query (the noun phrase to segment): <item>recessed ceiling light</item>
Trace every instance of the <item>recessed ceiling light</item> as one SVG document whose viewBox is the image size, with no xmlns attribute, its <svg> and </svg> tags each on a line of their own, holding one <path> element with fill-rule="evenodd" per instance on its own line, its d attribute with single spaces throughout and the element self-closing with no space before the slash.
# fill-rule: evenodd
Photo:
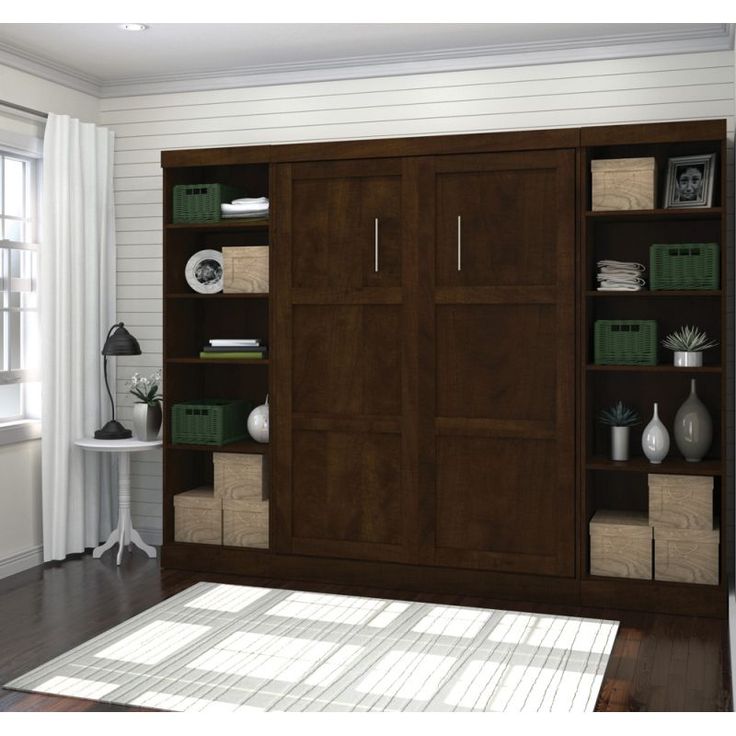
<svg viewBox="0 0 736 736">
<path fill-rule="evenodd" d="M 120 28 L 127 31 L 145 31 L 148 27 L 147 25 L 138 23 L 126 23 L 120 25 Z"/>
</svg>

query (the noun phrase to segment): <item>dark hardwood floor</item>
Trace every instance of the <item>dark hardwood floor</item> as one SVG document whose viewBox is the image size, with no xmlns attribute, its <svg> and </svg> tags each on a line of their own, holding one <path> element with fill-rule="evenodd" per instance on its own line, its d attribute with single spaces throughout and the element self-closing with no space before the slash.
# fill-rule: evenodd
<svg viewBox="0 0 736 736">
<path fill-rule="evenodd" d="M 0 581 L 0 683 L 7 682 L 201 580 L 400 598 L 442 603 L 618 619 L 621 624 L 596 707 L 599 711 L 720 711 L 732 709 L 728 668 L 726 622 L 721 620 L 636 613 L 611 610 L 527 604 L 462 596 L 404 596 L 388 590 L 216 575 L 196 574 L 170 570 L 160 571 L 158 560 L 150 560 L 137 550 L 125 556 L 121 568 L 116 568 L 114 555 L 108 554 L 98 561 L 88 555 L 59 564 L 35 568 Z M 0 688 L 0 711 L 131 711 L 136 709 L 83 700 L 17 692 Z"/>
</svg>

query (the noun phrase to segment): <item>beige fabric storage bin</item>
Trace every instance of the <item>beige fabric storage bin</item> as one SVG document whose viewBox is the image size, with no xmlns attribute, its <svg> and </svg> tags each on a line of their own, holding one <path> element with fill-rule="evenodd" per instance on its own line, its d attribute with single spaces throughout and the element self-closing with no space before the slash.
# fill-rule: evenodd
<svg viewBox="0 0 736 736">
<path fill-rule="evenodd" d="M 222 247 L 223 263 L 223 293 L 267 293 L 269 289 L 269 246 L 253 246 L 249 247 Z"/>
<path fill-rule="evenodd" d="M 656 160 L 652 157 L 642 158 L 591 160 L 592 188 L 592 203 L 591 207 L 593 211 L 608 210 L 630 210 L 653 209 L 655 205 L 657 188 L 656 181 Z"/>
<path fill-rule="evenodd" d="M 655 551 L 655 580 L 715 585 L 719 583 L 719 546 L 720 536 L 719 529 L 703 530 L 673 529 L 654 527 Z"/>
<path fill-rule="evenodd" d="M 643 512 L 627 511 L 599 510 L 592 518 L 589 526 L 590 534 L 590 569 L 591 575 L 644 579 L 652 579 L 652 530 L 648 523 L 647 514 Z"/>
<path fill-rule="evenodd" d="M 650 474 L 648 478 L 649 496 L 649 524 L 654 527 L 703 530 L 713 530 L 713 492 L 714 482 L 713 477 Z"/>
<path fill-rule="evenodd" d="M 213 488 L 203 486 L 174 496 L 175 526 L 175 541 L 205 544 L 214 544 L 218 545 L 222 543 L 222 501 L 215 496 Z"/>
<path fill-rule="evenodd" d="M 215 495 L 223 499 L 261 501 L 267 498 L 265 483 L 264 462 L 264 456 L 259 454 L 221 453 L 213 453 L 214 473 L 214 489 Z"/>
<path fill-rule="evenodd" d="M 223 499 L 223 544 L 227 546 L 269 548 L 269 501 L 251 501 Z"/>
</svg>

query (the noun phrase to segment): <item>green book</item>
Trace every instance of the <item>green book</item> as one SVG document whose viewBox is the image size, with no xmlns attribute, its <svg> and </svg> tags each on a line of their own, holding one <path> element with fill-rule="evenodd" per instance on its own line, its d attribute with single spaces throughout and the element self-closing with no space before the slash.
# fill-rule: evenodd
<svg viewBox="0 0 736 736">
<path fill-rule="evenodd" d="M 266 356 L 261 352 L 200 352 L 200 358 L 205 359 L 262 359 Z"/>
</svg>

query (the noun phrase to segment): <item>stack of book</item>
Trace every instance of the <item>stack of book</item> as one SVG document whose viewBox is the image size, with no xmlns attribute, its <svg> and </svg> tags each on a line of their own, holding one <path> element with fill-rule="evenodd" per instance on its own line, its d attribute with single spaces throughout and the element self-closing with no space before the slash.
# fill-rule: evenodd
<svg viewBox="0 0 736 736">
<path fill-rule="evenodd" d="M 200 354 L 200 358 L 207 359 L 265 359 L 267 356 L 267 346 L 263 344 L 263 340 L 256 338 L 249 339 L 215 339 L 209 340 L 209 344 L 205 346 Z"/>
</svg>

